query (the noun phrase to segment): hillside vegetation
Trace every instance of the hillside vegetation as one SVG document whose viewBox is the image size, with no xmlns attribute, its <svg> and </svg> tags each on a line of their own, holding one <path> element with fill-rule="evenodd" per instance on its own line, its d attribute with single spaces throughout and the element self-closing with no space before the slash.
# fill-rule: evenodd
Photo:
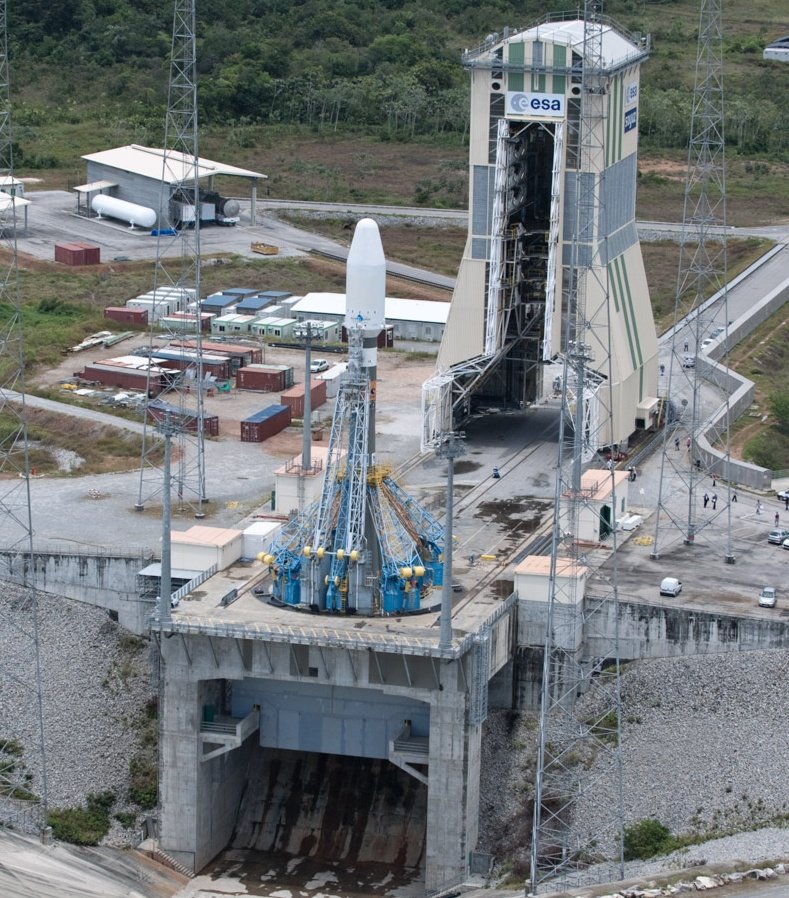
<svg viewBox="0 0 789 898">
<path fill-rule="evenodd" d="M 202 132 L 209 144 L 221 144 L 224 153 L 252 157 L 274 127 L 303 127 L 329 135 L 358 134 L 365 140 L 408 141 L 460 147 L 468 130 L 468 83 L 459 58 L 463 48 L 476 46 L 490 33 L 528 25 L 563 5 L 545 1 L 483 0 L 238 0 L 201 0 L 197 3 L 199 88 Z M 172 3 L 113 0 L 30 0 L 9 6 L 8 23 L 18 169 L 78 170 L 81 153 L 129 142 L 161 144 L 172 24 Z M 786 27 L 782 0 L 756 0 L 748 4 L 724 4 L 725 66 L 728 101 L 726 140 L 734 153 L 778 162 L 789 161 L 789 125 L 779 103 L 789 87 L 789 67 L 762 61 L 761 48 Z M 698 0 L 609 0 L 604 10 L 626 29 L 653 34 L 653 55 L 644 72 L 640 123 L 644 150 L 678 153 L 687 143 L 696 48 Z"/>
</svg>

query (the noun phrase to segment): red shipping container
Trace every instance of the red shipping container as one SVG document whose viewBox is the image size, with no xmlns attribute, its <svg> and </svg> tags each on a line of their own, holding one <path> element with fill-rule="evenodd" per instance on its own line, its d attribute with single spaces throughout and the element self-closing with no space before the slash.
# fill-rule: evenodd
<svg viewBox="0 0 789 898">
<path fill-rule="evenodd" d="M 93 265 L 94 264 L 100 264 L 100 248 L 95 245 L 83 242 L 74 243 L 75 246 L 80 247 L 83 251 L 83 260 L 81 264 Z"/>
<path fill-rule="evenodd" d="M 242 442 L 261 442 L 285 429 L 291 422 L 291 408 L 286 405 L 272 405 L 251 416 L 240 424 Z"/>
<path fill-rule="evenodd" d="M 80 244 L 74 243 L 65 243 L 61 244 L 55 244 L 55 261 L 71 266 L 76 266 L 84 264 L 85 253 L 84 249 Z"/>
<path fill-rule="evenodd" d="M 285 389 L 287 384 L 286 373 L 288 369 L 278 366 L 251 365 L 239 369 L 236 374 L 236 384 L 239 389 L 266 392 L 279 392 Z"/>
<path fill-rule="evenodd" d="M 297 384 L 289 390 L 281 394 L 281 403 L 291 406 L 293 417 L 300 418 L 304 416 L 304 396 L 305 384 Z M 311 381 L 311 410 L 313 411 L 325 403 L 327 396 L 327 385 L 325 381 L 312 378 Z"/>
<path fill-rule="evenodd" d="M 124 307 L 106 307 L 104 311 L 104 318 L 123 323 L 142 325 L 148 324 L 148 314 L 147 310 Z"/>
</svg>

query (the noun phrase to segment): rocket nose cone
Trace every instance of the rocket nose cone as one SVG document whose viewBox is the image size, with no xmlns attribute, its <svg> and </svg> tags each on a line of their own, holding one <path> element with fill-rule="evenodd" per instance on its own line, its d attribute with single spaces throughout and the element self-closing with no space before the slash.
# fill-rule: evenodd
<svg viewBox="0 0 789 898">
<path fill-rule="evenodd" d="M 385 264 L 384 252 L 377 223 L 373 219 L 364 218 L 357 223 L 348 256 L 348 263 L 359 263 L 367 265 Z"/>
</svg>

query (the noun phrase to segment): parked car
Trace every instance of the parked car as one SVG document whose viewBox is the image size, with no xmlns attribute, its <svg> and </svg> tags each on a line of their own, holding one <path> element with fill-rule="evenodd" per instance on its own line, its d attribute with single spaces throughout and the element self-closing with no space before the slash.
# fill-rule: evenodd
<svg viewBox="0 0 789 898">
<path fill-rule="evenodd" d="M 784 548 L 789 550 L 789 538 L 788 538 L 784 540 L 782 544 L 783 548 Z"/>
<path fill-rule="evenodd" d="M 329 364 L 327 360 L 323 359 L 315 359 L 311 361 L 310 370 L 312 374 L 324 372 L 330 368 Z"/>
<path fill-rule="evenodd" d="M 666 577 L 661 581 L 660 588 L 660 596 L 672 596 L 676 597 L 682 590 L 682 584 L 679 579 L 671 577 Z"/>
<path fill-rule="evenodd" d="M 760 607 L 766 607 L 771 608 L 776 605 L 776 593 L 775 588 L 766 586 L 762 588 L 762 589 L 759 595 L 758 603 Z"/>
<path fill-rule="evenodd" d="M 707 338 L 702 341 L 701 350 L 704 351 L 709 348 L 712 344 L 716 342 L 714 338 Z"/>
<path fill-rule="evenodd" d="M 771 530 L 768 535 L 768 542 L 772 544 L 781 545 L 789 536 L 789 530 L 779 528 Z"/>
<path fill-rule="evenodd" d="M 693 356 L 687 355 L 683 357 L 682 364 L 682 368 L 695 368 L 695 357 Z"/>
<path fill-rule="evenodd" d="M 785 501 L 789 496 L 789 489 L 786 490 L 778 491 L 776 495 L 778 499 L 783 500 Z"/>
</svg>

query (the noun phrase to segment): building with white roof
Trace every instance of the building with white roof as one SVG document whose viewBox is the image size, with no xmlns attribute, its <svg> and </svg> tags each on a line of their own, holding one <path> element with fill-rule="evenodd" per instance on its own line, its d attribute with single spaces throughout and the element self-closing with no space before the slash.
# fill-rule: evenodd
<svg viewBox="0 0 789 898">
<path fill-rule="evenodd" d="M 267 178 L 265 174 L 200 157 L 195 170 L 192 158 L 178 151 L 147 147 L 132 144 L 83 156 L 87 164 L 87 183 L 74 188 L 78 194 L 77 212 L 90 214 L 92 200 L 100 194 L 152 210 L 156 213 L 155 228 L 172 227 L 179 223 L 189 223 L 190 208 L 193 222 L 195 213 L 194 206 L 173 197 L 178 188 L 186 186 L 187 191 L 193 191 L 195 177 L 199 183 L 201 196 L 200 221 L 215 221 L 219 223 L 230 223 L 238 218 L 239 208 L 236 199 L 220 196 L 216 190 L 214 180 L 219 175 L 245 179 L 251 182 L 251 220 L 255 219 L 258 182 Z"/>
<path fill-rule="evenodd" d="M 449 303 L 431 301 L 403 299 L 387 297 L 385 301 L 385 313 L 386 323 L 393 326 L 395 338 L 440 342 L 449 312 Z M 327 320 L 343 321 L 345 314 L 345 293 L 334 293 L 315 292 L 307 294 L 291 306 L 290 313 L 302 321 L 315 317 Z"/>
</svg>

